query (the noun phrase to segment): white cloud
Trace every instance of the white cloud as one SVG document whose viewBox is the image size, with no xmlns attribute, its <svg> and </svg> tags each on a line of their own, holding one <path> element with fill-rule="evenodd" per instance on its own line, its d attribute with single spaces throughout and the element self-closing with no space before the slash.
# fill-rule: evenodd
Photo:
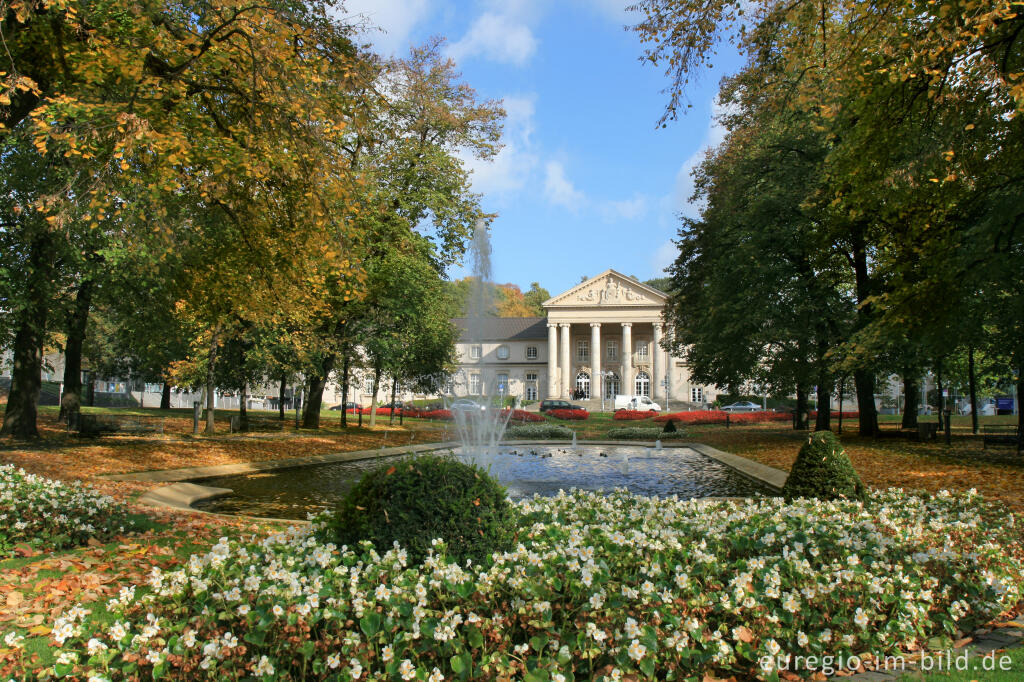
<svg viewBox="0 0 1024 682">
<path fill-rule="evenodd" d="M 637 194 L 631 199 L 617 201 L 613 200 L 606 201 L 600 208 L 606 219 L 611 220 L 621 219 L 630 220 L 636 220 L 643 217 L 648 212 L 648 200 L 646 196 Z"/>
<path fill-rule="evenodd" d="M 685 160 L 676 175 L 676 184 L 673 199 L 674 209 L 686 217 L 694 218 L 698 216 L 702 206 L 701 202 L 695 202 L 691 201 L 695 186 L 692 173 L 704 160 L 709 150 L 718 146 L 725 139 L 726 129 L 718 120 L 720 115 L 725 113 L 725 109 L 718 101 L 716 97 L 712 104 L 712 117 L 705 134 L 702 146 Z"/>
<path fill-rule="evenodd" d="M 472 182 L 474 191 L 493 196 L 521 190 L 540 162 L 532 141 L 536 97 L 532 95 L 508 96 L 503 98 L 503 107 L 506 112 L 503 135 L 503 148 L 491 161 L 482 161 L 468 154 L 461 156 L 467 168 L 472 171 Z"/>
<path fill-rule="evenodd" d="M 666 241 L 657 248 L 652 255 L 651 264 L 656 277 L 664 276 L 664 270 L 675 261 L 679 253 L 678 246 L 672 241 Z"/>
<path fill-rule="evenodd" d="M 344 4 L 345 13 L 341 18 L 350 21 L 363 21 L 369 30 L 363 36 L 385 55 L 404 54 L 411 44 L 410 37 L 415 27 L 430 15 L 431 8 L 429 0 L 347 0 Z"/>
<path fill-rule="evenodd" d="M 451 45 L 447 53 L 458 62 L 470 57 L 480 55 L 495 62 L 522 65 L 536 52 L 537 42 L 530 27 L 522 21 L 506 13 L 499 14 L 487 12 L 476 19 L 462 39 Z"/>
<path fill-rule="evenodd" d="M 564 166 L 559 161 L 549 161 L 545 167 L 545 195 L 550 202 L 568 208 L 574 212 L 577 212 L 586 199 L 584 194 L 576 188 L 566 176 Z"/>
</svg>

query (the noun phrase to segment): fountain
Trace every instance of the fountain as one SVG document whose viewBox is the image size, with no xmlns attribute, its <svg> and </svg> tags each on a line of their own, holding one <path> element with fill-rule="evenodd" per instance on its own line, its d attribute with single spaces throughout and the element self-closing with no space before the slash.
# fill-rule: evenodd
<svg viewBox="0 0 1024 682">
<path fill-rule="evenodd" d="M 572 450 L 575 454 L 579 454 L 579 449 L 577 439 L 577 435 L 575 430 L 572 435 L 572 439 L 571 446 Z"/>
<path fill-rule="evenodd" d="M 512 412 L 504 412 L 503 408 L 507 387 L 497 385 L 494 392 L 484 392 L 490 395 L 497 395 L 499 402 L 497 407 L 482 406 L 479 412 L 466 410 L 452 410 L 462 454 L 468 460 L 495 475 L 493 468 L 498 459 L 498 447 Z M 470 249 L 472 266 L 470 306 L 467 317 L 467 337 L 471 345 L 481 344 L 485 337 L 483 325 L 490 307 L 491 288 L 491 249 L 486 224 L 481 220 L 476 223 Z"/>
<path fill-rule="evenodd" d="M 657 454 L 662 454 L 662 443 L 660 439 L 657 439 L 655 445 L 655 449 Z"/>
</svg>

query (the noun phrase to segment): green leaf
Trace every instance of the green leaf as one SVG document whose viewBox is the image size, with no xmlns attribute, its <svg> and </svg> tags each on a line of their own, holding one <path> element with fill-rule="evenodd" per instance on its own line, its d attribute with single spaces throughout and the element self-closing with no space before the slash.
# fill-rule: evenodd
<svg viewBox="0 0 1024 682">
<path fill-rule="evenodd" d="M 380 629 L 381 621 L 382 619 L 380 614 L 376 612 L 369 612 L 360 619 L 360 627 L 363 632 L 368 638 L 372 638 Z"/>
</svg>

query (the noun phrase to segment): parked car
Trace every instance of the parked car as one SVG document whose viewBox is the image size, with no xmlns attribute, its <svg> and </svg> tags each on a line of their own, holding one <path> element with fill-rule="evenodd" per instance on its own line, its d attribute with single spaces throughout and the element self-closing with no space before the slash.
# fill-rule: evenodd
<svg viewBox="0 0 1024 682">
<path fill-rule="evenodd" d="M 660 412 L 662 408 L 659 404 L 652 401 L 649 396 L 639 395 L 629 395 L 620 394 L 615 395 L 613 411 L 626 410 L 653 411 Z"/>
<path fill-rule="evenodd" d="M 763 410 L 762 406 L 749 401 L 743 401 L 722 407 L 721 410 L 723 411 L 735 413 L 746 412 L 759 412 Z"/>
<path fill-rule="evenodd" d="M 394 403 L 388 402 L 390 403 L 380 405 L 379 408 L 396 408 L 401 409 L 404 405 L 403 401 L 395 401 Z"/>
<path fill-rule="evenodd" d="M 476 413 L 486 411 L 486 406 L 469 399 L 464 398 L 456 400 L 450 405 L 448 409 L 453 412 L 459 412 Z"/>
<path fill-rule="evenodd" d="M 546 399 L 541 402 L 539 409 L 541 413 L 556 409 L 574 409 L 574 406 L 567 401 L 554 399 Z"/>
<path fill-rule="evenodd" d="M 360 405 L 354 402 L 347 402 L 343 404 L 346 411 L 352 410 L 356 410 L 361 409 Z M 343 408 L 342 404 L 341 404 L 330 407 L 329 409 L 333 411 L 339 411 Z"/>
</svg>

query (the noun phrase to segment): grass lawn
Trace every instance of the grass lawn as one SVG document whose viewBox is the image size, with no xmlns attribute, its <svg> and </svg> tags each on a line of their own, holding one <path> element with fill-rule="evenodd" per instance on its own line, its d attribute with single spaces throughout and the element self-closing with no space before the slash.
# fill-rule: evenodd
<svg viewBox="0 0 1024 682">
<path fill-rule="evenodd" d="M 111 435 L 85 440 L 65 434 L 56 419 L 57 408 L 43 407 L 40 420 L 42 438 L 34 443 L 0 439 L 0 460 L 50 478 L 82 481 L 129 503 L 150 484 L 106 481 L 100 474 L 275 459 L 443 440 L 450 435 L 448 424 L 412 419 L 389 426 L 387 417 L 379 418 L 376 428 L 350 426 L 342 430 L 337 411 L 323 410 L 320 431 L 295 430 L 292 412 L 279 433 L 228 434 L 229 411 L 218 411 L 216 436 L 192 436 L 191 411 L 130 408 L 86 408 L 86 412 L 163 418 L 165 434 Z M 17 557 L 0 562 L 0 636 L 12 630 L 27 637 L 24 657 L 0 643 L 0 674 L 20 677 L 19 671 L 53 663 L 48 643 L 49 625 L 55 616 L 79 601 L 101 615 L 107 602 L 123 585 L 143 583 L 154 565 L 169 570 L 185 561 L 196 550 L 204 551 L 222 537 L 264 532 L 271 524 L 196 514 L 167 512 L 136 507 L 131 510 L 150 518 L 150 530 L 50 555 L 21 547 Z M 947 447 L 943 440 L 923 444 L 895 438 L 862 438 L 856 432 L 856 420 L 844 420 L 842 442 L 865 483 L 876 488 L 899 487 L 935 491 L 976 489 L 987 498 L 1000 500 L 1019 513 L 1024 511 L 1024 464 L 1009 448 L 983 451 L 980 437 L 971 435 L 969 417 L 953 417 L 953 443 Z M 806 435 L 774 422 L 727 428 L 721 425 L 683 426 L 689 441 L 700 442 L 788 471 Z M 610 413 L 597 413 L 584 422 L 551 420 L 575 430 L 581 440 L 602 438 L 610 427 L 651 425 L 649 421 L 615 422 Z M 1012 649 L 1010 673 L 971 672 L 961 677 L 931 676 L 926 679 L 1020 680 L 1024 659 L 1021 649 Z M 1013 423 L 1014 417 L 982 417 L 982 424 Z M 899 417 L 882 417 L 884 424 L 894 425 Z M 277 412 L 249 412 L 254 415 L 276 417 Z"/>
</svg>

